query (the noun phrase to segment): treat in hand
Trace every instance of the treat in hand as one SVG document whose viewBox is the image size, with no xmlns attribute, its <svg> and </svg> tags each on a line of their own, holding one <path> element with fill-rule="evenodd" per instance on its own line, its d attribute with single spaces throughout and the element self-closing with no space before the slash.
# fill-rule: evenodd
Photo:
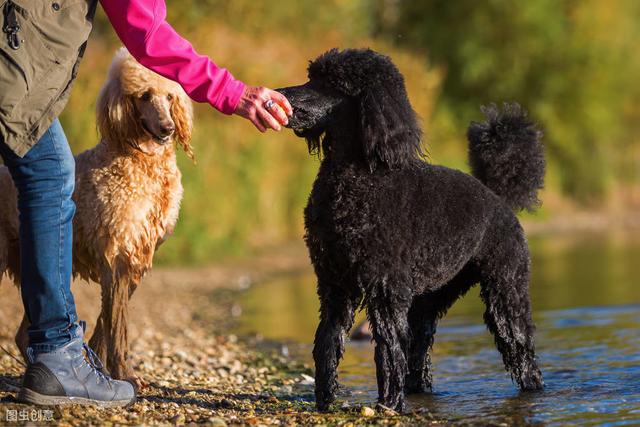
<svg viewBox="0 0 640 427">
<path fill-rule="evenodd" d="M 287 118 L 287 116 L 282 106 L 277 103 L 274 102 L 274 103 L 271 110 L 272 115 L 278 120 L 280 124 L 284 126 L 288 123 Z"/>
</svg>

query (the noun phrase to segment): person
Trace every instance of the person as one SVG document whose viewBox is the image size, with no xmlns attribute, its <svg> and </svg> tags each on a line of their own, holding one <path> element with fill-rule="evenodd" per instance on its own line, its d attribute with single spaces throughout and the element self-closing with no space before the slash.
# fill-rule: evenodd
<svg viewBox="0 0 640 427">
<path fill-rule="evenodd" d="M 22 402 L 49 405 L 74 403 L 104 406 L 125 406 L 136 400 L 134 387 L 128 382 L 114 380 L 102 372 L 102 364 L 84 341 L 84 328 L 78 320 L 74 299 L 70 287 L 72 268 L 72 223 L 75 207 L 71 197 L 74 189 L 74 160 L 58 117 L 67 100 L 89 37 L 98 0 L 67 1 L 63 0 L 22 0 L 18 3 L 9 0 L 4 3 L 2 33 L 0 39 L 0 154 L 18 190 L 18 206 L 20 217 L 21 296 L 30 325 L 29 330 L 28 364 L 18 396 Z M 206 56 L 200 54 L 166 22 L 166 3 L 161 0 L 99 0 L 122 43 L 140 63 L 152 70 L 179 83 L 193 100 L 208 103 L 223 114 L 240 116 L 250 121 L 259 131 L 280 130 L 292 113 L 291 106 L 283 95 L 264 87 L 246 85 Z"/>
</svg>

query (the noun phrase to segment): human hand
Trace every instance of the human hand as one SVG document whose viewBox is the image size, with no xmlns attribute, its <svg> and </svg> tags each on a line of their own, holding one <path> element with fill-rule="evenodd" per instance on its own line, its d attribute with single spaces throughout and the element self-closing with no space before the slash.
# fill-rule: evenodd
<svg viewBox="0 0 640 427">
<path fill-rule="evenodd" d="M 260 132 L 265 132 L 269 128 L 277 131 L 281 131 L 281 125 L 288 125 L 288 119 L 293 113 L 292 108 L 285 96 L 275 91 L 264 87 L 246 86 L 234 113 L 251 121 Z"/>
</svg>

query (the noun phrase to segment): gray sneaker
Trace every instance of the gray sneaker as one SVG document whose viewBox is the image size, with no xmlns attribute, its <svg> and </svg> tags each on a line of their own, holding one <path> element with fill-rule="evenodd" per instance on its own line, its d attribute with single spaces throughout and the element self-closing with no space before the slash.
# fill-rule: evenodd
<svg viewBox="0 0 640 427">
<path fill-rule="evenodd" d="M 29 347 L 29 364 L 24 376 L 21 389 L 18 394 L 18 400 L 25 403 L 40 405 L 57 405 L 72 404 L 91 405 L 103 407 L 117 407 L 132 404 L 136 398 L 136 393 L 132 384 L 126 381 L 113 380 L 103 373 L 103 366 L 98 357 L 83 340 L 83 332 L 78 328 L 79 336 L 73 339 L 67 344 L 51 352 L 34 354 Z M 81 322 L 83 331 L 85 322 Z"/>
</svg>

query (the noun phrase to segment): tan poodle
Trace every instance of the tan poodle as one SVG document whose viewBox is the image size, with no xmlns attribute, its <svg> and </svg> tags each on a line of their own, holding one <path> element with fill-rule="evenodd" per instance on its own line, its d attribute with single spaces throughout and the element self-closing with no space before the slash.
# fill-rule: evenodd
<svg viewBox="0 0 640 427">
<path fill-rule="evenodd" d="M 181 175 L 176 163 L 175 144 L 180 145 L 193 160 L 191 145 L 192 115 L 191 102 L 180 86 L 144 68 L 123 48 L 116 53 L 97 103 L 97 124 L 101 139 L 98 145 L 76 156 L 76 186 L 73 198 L 77 206 L 74 222 L 73 275 L 101 284 L 102 306 L 90 344 L 104 362 L 110 374 L 117 379 L 134 378 L 140 383 L 127 363 L 128 339 L 128 302 L 145 273 L 151 268 L 155 250 L 172 232 L 177 221 L 182 194 Z M 16 192 L 7 169 L 2 167 L 0 171 L 0 278 L 6 272 L 19 284 L 18 214 Z M 24 357 L 26 351 L 28 322 L 25 315 L 15 341 Z"/>
</svg>

